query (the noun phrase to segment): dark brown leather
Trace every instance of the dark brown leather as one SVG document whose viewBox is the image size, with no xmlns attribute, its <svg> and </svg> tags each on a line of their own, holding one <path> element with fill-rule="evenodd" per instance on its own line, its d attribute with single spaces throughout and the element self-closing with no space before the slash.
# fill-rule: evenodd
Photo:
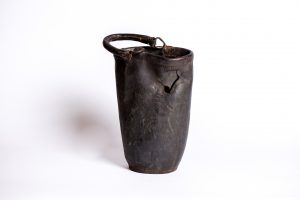
<svg viewBox="0 0 300 200">
<path fill-rule="evenodd" d="M 189 126 L 190 110 L 193 76 L 193 55 L 192 51 L 187 49 L 167 46 L 159 47 L 155 47 L 156 38 L 143 35 L 131 34 L 114 34 L 104 38 L 103 44 L 106 49 L 114 54 L 116 63 L 115 68 L 117 92 L 119 112 L 119 117 L 125 156 L 131 170 L 144 173 L 166 173 L 176 170 L 182 157 L 185 148 Z M 139 41 L 151 45 L 147 46 L 118 49 L 110 45 L 110 41 L 129 40 Z"/>
</svg>

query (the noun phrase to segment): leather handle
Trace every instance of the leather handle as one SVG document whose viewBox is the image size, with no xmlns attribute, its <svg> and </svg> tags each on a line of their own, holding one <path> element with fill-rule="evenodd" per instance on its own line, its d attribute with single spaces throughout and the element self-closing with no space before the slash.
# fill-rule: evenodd
<svg viewBox="0 0 300 200">
<path fill-rule="evenodd" d="M 113 35 L 106 36 L 103 40 L 103 46 L 109 51 L 115 55 L 119 56 L 126 59 L 130 59 L 132 55 L 132 52 L 127 50 L 119 49 L 111 45 L 110 42 L 114 41 L 125 40 L 131 40 L 141 42 L 147 44 L 148 44 L 153 47 L 157 44 L 156 43 L 157 38 L 144 35 L 134 34 L 111 34 Z"/>
</svg>

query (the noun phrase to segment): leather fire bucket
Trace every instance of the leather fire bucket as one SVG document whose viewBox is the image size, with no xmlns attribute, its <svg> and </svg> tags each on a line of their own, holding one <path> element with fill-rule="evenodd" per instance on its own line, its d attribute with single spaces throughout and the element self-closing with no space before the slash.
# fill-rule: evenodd
<svg viewBox="0 0 300 200">
<path fill-rule="evenodd" d="M 129 165 L 129 169 L 135 172 L 157 174 L 168 173 L 176 170 L 182 157 L 185 147 L 187 139 L 190 116 L 190 110 L 193 76 L 193 52 L 187 49 L 176 47 L 167 46 L 161 38 L 134 34 L 113 34 L 104 38 L 103 43 L 104 47 L 114 55 L 115 61 L 115 70 L 119 117 L 121 131 L 124 150 L 126 159 Z M 111 45 L 110 42 L 119 40 L 131 40 L 141 42 L 151 46 L 132 47 L 119 49 Z M 157 39 L 162 42 L 163 46 L 156 46 Z"/>
</svg>

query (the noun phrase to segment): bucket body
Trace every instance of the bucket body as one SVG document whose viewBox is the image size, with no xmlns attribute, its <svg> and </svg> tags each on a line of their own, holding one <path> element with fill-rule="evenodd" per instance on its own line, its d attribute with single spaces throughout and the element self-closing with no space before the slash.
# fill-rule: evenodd
<svg viewBox="0 0 300 200">
<path fill-rule="evenodd" d="M 193 55 L 192 51 L 182 48 L 166 46 L 160 47 L 155 47 L 156 38 L 142 35 L 130 34 L 115 34 L 106 37 L 103 43 L 105 47 L 114 54 L 115 64 L 116 83 L 120 126 L 125 156 L 131 170 L 143 173 L 167 173 L 176 170 L 182 157 L 185 147 L 187 139 L 189 125 L 193 75 Z M 136 47 L 120 49 L 111 46 L 109 42 L 123 39 L 140 41 L 151 45 L 149 46 Z"/>
</svg>

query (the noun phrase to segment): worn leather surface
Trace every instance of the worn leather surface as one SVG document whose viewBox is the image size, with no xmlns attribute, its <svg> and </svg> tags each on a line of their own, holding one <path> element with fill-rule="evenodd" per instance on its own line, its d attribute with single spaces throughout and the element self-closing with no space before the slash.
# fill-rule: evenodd
<svg viewBox="0 0 300 200">
<path fill-rule="evenodd" d="M 172 47 L 160 48 L 153 46 L 151 47 L 142 47 L 122 49 L 122 52 L 130 52 L 131 56 L 124 56 L 117 53 L 114 54 L 116 64 L 115 68 L 119 115 L 123 143 L 125 156 L 131 170 L 146 173 L 166 173 L 176 170 L 181 159 L 185 148 L 188 133 L 193 76 L 193 53 L 189 50 L 181 48 Z"/>
</svg>

